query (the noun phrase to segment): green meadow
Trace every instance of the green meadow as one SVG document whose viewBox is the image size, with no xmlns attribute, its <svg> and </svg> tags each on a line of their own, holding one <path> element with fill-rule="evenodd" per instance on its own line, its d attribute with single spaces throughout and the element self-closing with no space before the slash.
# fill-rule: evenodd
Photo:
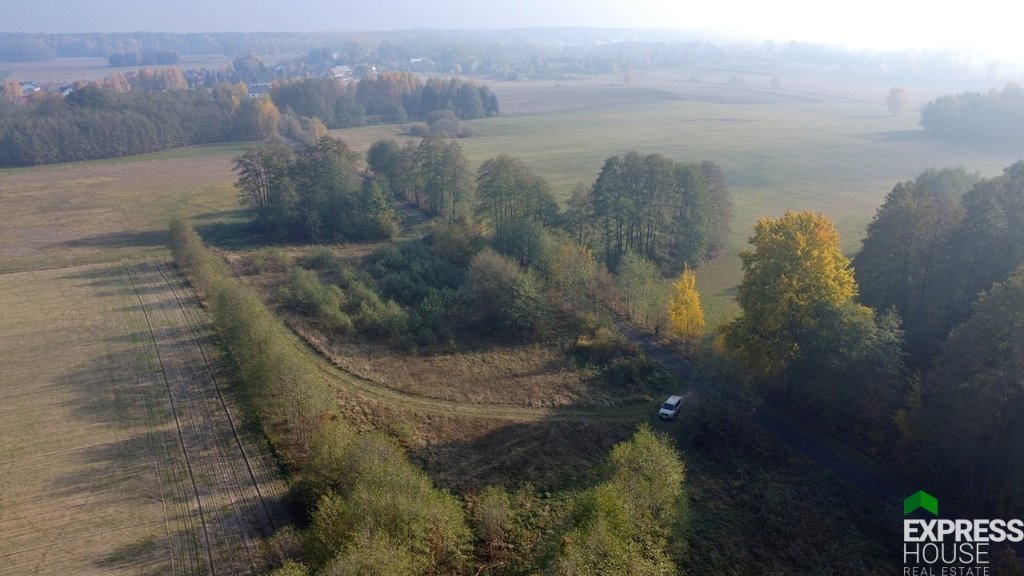
<svg viewBox="0 0 1024 576">
<path fill-rule="evenodd" d="M 942 81 L 932 79 L 907 85 L 913 106 L 897 115 L 890 114 L 882 100 L 895 81 L 880 74 L 848 77 L 842 71 L 774 64 L 753 71 L 695 68 L 636 75 L 628 86 L 615 76 L 577 80 L 489 84 L 502 101 L 502 116 L 467 123 L 476 136 L 460 141 L 473 165 L 504 152 L 521 158 L 550 182 L 563 201 L 579 182 L 592 183 L 606 157 L 632 150 L 688 161 L 712 160 L 723 170 L 736 207 L 727 252 L 698 270 L 698 280 L 711 327 L 734 311 L 733 290 L 741 276 L 739 257 L 758 217 L 779 215 L 787 210 L 812 210 L 827 215 L 839 226 L 845 251 L 853 255 L 877 206 L 898 181 L 910 179 L 929 167 L 960 166 L 990 177 L 1023 156 L 1024 152 L 942 142 L 928 138 L 918 126 L 917 105 L 940 94 L 983 88 L 976 80 Z M 373 126 L 332 132 L 362 151 L 380 137 L 404 138 L 402 127 Z M 779 89 L 770 88 L 772 74 L 779 74 Z M 728 83 L 735 76 L 741 84 Z"/>
</svg>

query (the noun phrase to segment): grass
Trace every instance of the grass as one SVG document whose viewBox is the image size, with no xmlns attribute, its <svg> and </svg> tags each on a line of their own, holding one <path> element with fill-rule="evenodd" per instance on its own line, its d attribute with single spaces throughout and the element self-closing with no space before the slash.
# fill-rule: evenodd
<svg viewBox="0 0 1024 576">
<path fill-rule="evenodd" d="M 261 498 L 276 499 L 285 491 L 273 462 L 261 456 L 259 442 L 243 433 L 236 440 L 226 428 L 226 413 L 217 399 L 220 393 L 206 356 L 218 361 L 201 325 L 193 324 L 201 314 L 195 301 L 183 296 L 180 280 L 166 280 L 152 264 L 86 266 L 0 275 L 0 366 L 0 503 L 0 574 L 123 574 L 199 573 L 212 564 L 231 573 L 250 572 L 262 561 L 251 552 L 260 537 Z M 248 462 L 236 452 L 244 444 L 249 455 Z M 206 537 L 203 525 L 217 535 L 211 543 Z"/>
<path fill-rule="evenodd" d="M 207 220 L 215 219 L 218 213 L 230 213 L 238 208 L 237 190 L 233 187 L 234 176 L 231 170 L 231 159 L 245 148 L 243 144 L 183 148 L 152 154 L 117 159 L 29 168 L 0 170 L 0 214 L 4 223 L 0 228 L 0 273 L 167 255 L 166 223 L 178 212 L 191 216 L 205 214 Z"/>
</svg>

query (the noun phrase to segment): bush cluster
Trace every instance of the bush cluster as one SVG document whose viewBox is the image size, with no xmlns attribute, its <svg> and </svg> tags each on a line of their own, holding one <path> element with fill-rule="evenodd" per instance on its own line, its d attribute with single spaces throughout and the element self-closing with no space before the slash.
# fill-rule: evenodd
<svg viewBox="0 0 1024 576">
<path fill-rule="evenodd" d="M 245 399 L 289 467 L 300 472 L 296 491 L 306 505 L 312 521 L 304 536 L 303 561 L 327 574 L 356 574 L 376 561 L 394 560 L 388 567 L 402 566 L 401 574 L 429 574 L 457 572 L 466 560 L 471 538 L 459 503 L 451 494 L 433 487 L 428 477 L 409 462 L 395 443 L 376 433 L 358 434 L 350 426 L 329 415 L 340 411 L 335 397 L 313 365 L 314 361 L 253 290 L 231 276 L 228 266 L 207 250 L 188 224 L 176 219 L 171 225 L 172 253 L 195 287 L 208 301 L 216 330 L 242 378 Z M 303 566 L 293 562 L 281 567 L 282 573 L 303 573 Z M 312 284 L 306 275 L 303 281 Z"/>
</svg>

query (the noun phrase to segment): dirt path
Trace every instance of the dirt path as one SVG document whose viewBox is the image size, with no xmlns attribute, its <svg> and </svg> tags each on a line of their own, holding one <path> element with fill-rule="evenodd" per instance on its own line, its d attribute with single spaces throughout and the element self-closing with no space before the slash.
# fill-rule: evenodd
<svg viewBox="0 0 1024 576">
<path fill-rule="evenodd" d="M 309 339 L 301 337 L 292 329 L 290 333 L 294 338 L 294 345 L 307 355 L 320 374 L 333 386 L 341 387 L 350 393 L 369 400 L 400 407 L 415 412 L 448 416 L 518 421 L 534 421 L 538 420 L 559 421 L 587 420 L 619 422 L 644 420 L 654 413 L 654 404 L 648 403 L 603 407 L 528 407 L 519 405 L 486 403 L 467 403 L 422 396 L 391 388 L 352 374 L 330 360 L 330 352 Z"/>
</svg>

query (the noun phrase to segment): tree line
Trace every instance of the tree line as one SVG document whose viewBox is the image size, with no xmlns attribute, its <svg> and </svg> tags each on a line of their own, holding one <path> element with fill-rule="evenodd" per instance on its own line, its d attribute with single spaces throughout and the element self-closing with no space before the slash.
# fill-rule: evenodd
<svg viewBox="0 0 1024 576">
<path fill-rule="evenodd" d="M 366 153 L 370 169 L 383 177 L 396 197 L 450 219 L 462 218 L 471 213 L 492 227 L 498 248 L 526 262 L 542 227 L 561 229 L 597 254 L 608 267 L 615 271 L 628 253 L 653 261 L 666 274 L 677 274 L 685 265 L 696 266 L 716 255 L 723 246 L 731 217 L 732 203 L 721 172 L 711 161 L 695 164 L 678 163 L 658 154 L 643 155 L 633 152 L 607 159 L 592 186 L 579 185 L 561 212 L 549 184 L 518 159 L 504 154 L 486 161 L 476 170 L 475 180 L 457 143 L 427 138 L 418 145 L 408 142 L 402 147 L 392 140 L 377 141 Z"/>
<path fill-rule="evenodd" d="M 0 114 L 0 167 L 25 166 L 113 157 L 151 152 L 184 146 L 238 140 L 262 139 L 275 131 L 279 115 L 272 105 L 247 99 L 231 90 L 212 93 L 181 90 L 164 92 L 117 94 L 88 85 L 64 98 L 51 95 L 29 109 L 11 108 Z"/>
<path fill-rule="evenodd" d="M 950 139 L 982 141 L 1005 145 L 1018 145 L 1024 142 L 1024 89 L 1012 82 L 1001 90 L 992 90 L 987 93 L 973 92 L 942 96 L 926 104 L 921 113 L 920 125 L 927 131 L 941 137 Z"/>
<path fill-rule="evenodd" d="M 426 120 L 430 113 L 441 110 L 451 110 L 459 119 L 466 120 L 494 116 L 500 112 L 497 98 L 487 86 L 462 79 L 433 77 L 424 82 L 419 76 L 406 72 L 383 72 L 369 75 L 356 82 L 344 82 L 329 78 L 307 78 L 275 83 L 272 94 L 275 104 L 282 110 L 290 108 L 302 116 L 319 117 L 329 128 L 340 128 L 361 125 L 369 118 L 387 122 L 405 122 L 411 120 Z"/>
<path fill-rule="evenodd" d="M 0 102 L 0 167 L 24 166 L 114 157 L 158 151 L 181 146 L 230 141 L 267 140 L 284 136 L 314 147 L 329 127 L 357 126 L 366 122 L 365 102 L 376 113 L 388 112 L 388 119 L 405 121 L 411 112 L 417 119 L 437 110 L 452 110 L 462 118 L 471 119 L 499 113 L 497 99 L 486 87 L 458 79 L 432 79 L 425 82 L 409 74 L 382 74 L 349 86 L 333 79 L 308 79 L 276 84 L 271 99 L 250 99 L 244 84 L 222 84 L 211 90 L 188 90 L 187 82 L 178 69 L 144 69 L 129 77 L 118 73 L 92 84 L 80 84 L 69 96 L 40 95 L 31 99 L 28 106 L 21 106 L 21 85 L 12 81 L 4 82 Z"/>
<path fill-rule="evenodd" d="M 389 238 L 395 235 L 398 229 L 397 218 L 390 198 L 379 180 L 362 177 L 359 159 L 341 140 L 325 137 L 315 144 L 297 153 L 283 144 L 271 143 L 251 149 L 235 160 L 235 169 L 239 176 L 237 183 L 244 204 L 252 208 L 260 227 L 278 232 L 289 238 L 314 242 L 333 242 L 345 240 L 367 240 Z"/>
<path fill-rule="evenodd" d="M 626 253 L 634 253 L 649 259 L 668 271 L 681 270 L 685 264 L 697 265 L 720 251 L 724 245 L 731 213 L 731 202 L 720 170 L 710 160 L 699 164 L 685 164 L 673 161 L 659 154 L 642 155 L 635 152 L 607 159 L 588 194 L 572 200 L 578 227 L 595 231 L 602 246 L 605 259 L 610 268 L 615 269 Z"/>
<path fill-rule="evenodd" d="M 107 59 L 110 65 L 116 67 L 166 65 L 178 64 L 181 60 L 179 54 L 173 50 L 146 50 L 142 51 L 120 52 L 112 55 Z"/>
<path fill-rule="evenodd" d="M 980 508 L 1005 514 L 1019 513 L 1024 505 L 1024 495 L 1020 483 L 1024 430 L 1017 424 L 1024 386 L 1020 369 L 1024 359 L 1021 298 L 1024 288 L 1024 162 L 1016 162 L 997 177 L 985 178 L 956 169 L 926 171 L 913 181 L 901 183 L 891 191 L 869 227 L 861 253 L 854 260 L 865 303 L 881 308 L 892 308 L 903 317 L 909 363 L 917 373 L 898 421 L 905 448 L 921 456 L 911 462 L 920 471 L 944 478 L 944 486 Z"/>
</svg>

